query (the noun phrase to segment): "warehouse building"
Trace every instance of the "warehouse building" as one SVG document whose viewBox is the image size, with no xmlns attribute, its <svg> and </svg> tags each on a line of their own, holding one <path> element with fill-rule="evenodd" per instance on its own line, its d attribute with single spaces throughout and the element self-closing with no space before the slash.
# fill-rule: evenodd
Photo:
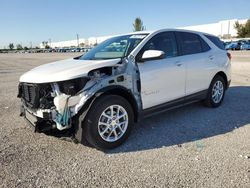
<svg viewBox="0 0 250 188">
<path fill-rule="evenodd" d="M 179 27 L 180 29 L 184 29 L 197 31 L 209 33 L 221 37 L 219 38 L 228 39 L 232 40 L 231 39 L 236 37 L 237 35 L 237 31 L 234 27 L 235 22 L 237 21 L 241 24 L 245 24 L 247 21 L 247 19 L 237 20 L 239 19 L 233 19 L 229 20 L 225 20 L 214 23 L 198 25 L 193 26 Z M 53 48 L 74 47 L 80 46 L 83 47 L 91 47 L 102 42 L 103 41 L 113 36 L 103 36 L 101 37 L 91 37 L 87 39 L 82 38 L 78 40 L 74 40 L 55 42 L 50 42 L 49 45 Z M 41 42 L 40 47 L 44 49 L 44 46 Z"/>
<path fill-rule="evenodd" d="M 247 21 L 247 19 L 237 20 L 237 19 L 234 19 L 230 20 L 226 20 L 220 21 L 216 23 L 206 24 L 193 26 L 181 27 L 183 29 L 198 31 L 203 32 L 209 33 L 217 36 L 221 38 L 227 39 L 234 38 L 237 36 L 237 31 L 234 26 L 236 22 L 237 21 L 241 24 L 245 24 Z"/>
</svg>

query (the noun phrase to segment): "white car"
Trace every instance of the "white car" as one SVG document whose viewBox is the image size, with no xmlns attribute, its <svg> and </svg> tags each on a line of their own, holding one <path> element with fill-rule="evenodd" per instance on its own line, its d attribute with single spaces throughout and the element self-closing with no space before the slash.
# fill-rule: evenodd
<svg viewBox="0 0 250 188">
<path fill-rule="evenodd" d="M 37 132 L 48 132 L 54 129 L 71 134 L 75 139 L 81 143 L 86 139 L 89 144 L 100 149 L 110 149 L 118 146 L 123 143 L 130 133 L 134 123 L 143 117 L 197 101 L 203 101 L 208 107 L 217 107 L 221 105 L 226 90 L 229 86 L 231 79 L 230 73 L 231 65 L 230 61 L 231 57 L 225 50 L 222 42 L 216 37 L 212 35 L 193 31 L 170 29 L 165 29 L 151 32 L 145 31 L 116 36 L 105 41 L 82 56 L 40 66 L 31 70 L 20 77 L 19 90 L 19 96 L 22 102 L 21 109 L 21 115 L 34 127 Z"/>
</svg>

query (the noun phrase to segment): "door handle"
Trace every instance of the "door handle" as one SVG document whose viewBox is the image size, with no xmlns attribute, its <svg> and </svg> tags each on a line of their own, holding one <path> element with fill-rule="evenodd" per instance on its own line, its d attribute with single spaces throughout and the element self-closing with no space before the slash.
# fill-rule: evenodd
<svg viewBox="0 0 250 188">
<path fill-rule="evenodd" d="M 181 61 L 176 61 L 175 64 L 177 66 L 181 66 L 182 65 Z"/>
<path fill-rule="evenodd" d="M 215 59 L 214 58 L 213 54 L 212 56 L 211 54 L 208 58 L 211 60 Z"/>
</svg>

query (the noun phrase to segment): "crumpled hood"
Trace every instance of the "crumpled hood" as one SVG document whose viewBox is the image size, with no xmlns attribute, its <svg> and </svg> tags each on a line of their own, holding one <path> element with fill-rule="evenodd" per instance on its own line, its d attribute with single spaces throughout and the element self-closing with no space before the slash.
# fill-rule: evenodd
<svg viewBox="0 0 250 188">
<path fill-rule="evenodd" d="M 34 83 L 44 83 L 55 82 L 73 79 L 87 75 L 89 71 L 99 68 L 103 67 L 112 66 L 118 63 L 121 59 L 119 57 L 118 59 L 104 60 L 87 60 L 69 59 L 55 62 L 39 66 L 27 72 L 21 76 L 19 81 L 21 82 Z"/>
</svg>

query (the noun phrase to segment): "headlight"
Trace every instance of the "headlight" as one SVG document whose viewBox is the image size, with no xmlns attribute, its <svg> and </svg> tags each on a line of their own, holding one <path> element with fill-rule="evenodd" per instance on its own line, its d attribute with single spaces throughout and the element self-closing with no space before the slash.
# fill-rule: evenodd
<svg viewBox="0 0 250 188">
<path fill-rule="evenodd" d="M 59 82 L 58 84 L 61 92 L 67 94 L 65 95 L 70 95 L 72 96 L 76 94 L 81 90 L 83 89 L 86 84 L 89 80 L 89 78 L 85 77 L 81 77 L 83 78 L 79 78 L 71 80 Z"/>
</svg>

